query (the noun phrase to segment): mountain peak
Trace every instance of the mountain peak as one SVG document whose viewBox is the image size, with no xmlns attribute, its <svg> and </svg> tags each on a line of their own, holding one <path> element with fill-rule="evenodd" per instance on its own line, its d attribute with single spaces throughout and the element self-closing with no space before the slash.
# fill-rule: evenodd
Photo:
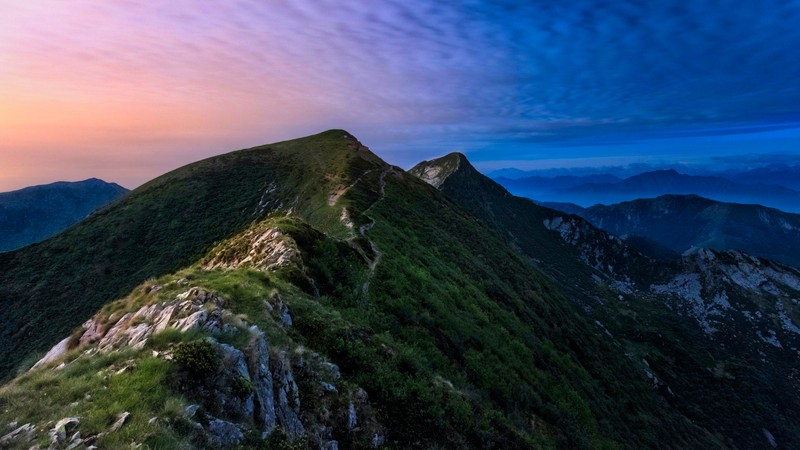
<svg viewBox="0 0 800 450">
<path fill-rule="evenodd" d="M 457 172 L 464 171 L 468 171 L 472 172 L 476 171 L 467 159 L 465 155 L 459 152 L 453 152 L 444 156 L 430 160 L 422 161 L 409 170 L 409 172 L 431 185 L 438 188 L 445 182 L 447 178 Z"/>
</svg>

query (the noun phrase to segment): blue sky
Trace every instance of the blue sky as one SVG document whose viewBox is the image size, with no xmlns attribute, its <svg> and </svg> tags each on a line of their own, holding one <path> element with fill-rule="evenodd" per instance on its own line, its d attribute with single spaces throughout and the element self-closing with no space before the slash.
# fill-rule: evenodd
<svg viewBox="0 0 800 450">
<path fill-rule="evenodd" d="M 0 0 L 4 13 L 0 21 L 0 191 L 55 179 L 101 177 L 133 187 L 176 166 L 218 153 L 335 128 L 347 128 L 387 161 L 404 167 L 453 150 L 465 152 L 479 168 L 602 165 L 646 162 L 721 163 L 719 157 L 734 155 L 799 155 L 800 147 L 800 1 L 759 0 L 609 1 L 353 1 L 313 0 L 198 3 L 190 0 L 97 2 L 87 0 L 26 2 Z"/>
</svg>

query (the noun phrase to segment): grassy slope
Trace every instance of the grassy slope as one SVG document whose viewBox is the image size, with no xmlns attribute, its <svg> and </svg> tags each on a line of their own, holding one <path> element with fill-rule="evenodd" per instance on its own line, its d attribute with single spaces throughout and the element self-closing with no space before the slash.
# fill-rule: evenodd
<svg viewBox="0 0 800 450">
<path fill-rule="evenodd" d="M 25 357 L 47 349 L 104 303 L 122 295 L 147 278 L 170 272 L 194 262 L 217 242 L 242 230 L 251 223 L 278 206 L 289 207 L 333 234 L 344 235 L 347 231 L 338 220 L 338 213 L 327 206 L 327 197 L 333 186 L 350 184 L 353 176 L 376 165 L 374 155 L 361 158 L 354 139 L 341 130 L 332 130 L 315 136 L 230 153 L 191 164 L 164 175 L 136 189 L 123 199 L 63 233 L 42 243 L 0 256 L 0 320 L 4 325 L 0 331 L 0 379 L 9 376 Z"/>
<path fill-rule="evenodd" d="M 199 258 L 218 241 L 241 231 L 259 217 L 256 207 L 274 180 L 280 181 L 268 200 L 288 208 L 318 231 L 290 221 L 281 226 L 303 235 L 305 257 L 322 296 L 314 298 L 310 289 L 299 290 L 283 281 L 268 281 L 258 272 L 194 272 L 181 275 L 230 297 L 235 311 L 248 314 L 258 324 L 264 286 L 282 288 L 297 318 L 290 338 L 325 354 L 340 366 L 345 376 L 367 389 L 389 431 L 388 440 L 402 446 L 527 448 L 532 447 L 711 447 L 716 443 L 654 395 L 620 349 L 601 338 L 542 274 L 497 238 L 494 233 L 428 185 L 380 162 L 341 131 L 336 130 L 312 137 L 229 154 L 182 168 L 143 186 L 119 204 L 69 232 L 43 244 L 6 256 L 1 263 L 5 321 L 17 325 L 32 321 L 28 329 L 4 335 L 3 361 L 7 371 L 25 354 L 58 340 L 104 303 L 148 277 L 165 273 Z M 339 220 L 342 204 L 349 208 L 356 226 L 373 224 L 360 239 Z M 373 273 L 364 263 L 340 264 L 355 252 L 375 261 L 375 247 L 382 256 Z M 330 192 L 352 184 L 333 207 L 328 205 Z"/>
<path fill-rule="evenodd" d="M 792 411 L 798 411 L 796 396 L 784 394 L 795 390 L 791 386 L 791 374 L 796 364 L 771 354 L 772 364 L 763 364 L 757 350 L 745 347 L 753 338 L 740 335 L 733 324 L 724 343 L 711 342 L 693 321 L 688 321 L 663 306 L 661 300 L 649 301 L 647 295 L 640 294 L 631 301 L 617 301 L 616 292 L 593 288 L 593 284 L 580 269 L 566 270 L 560 267 L 580 264 L 576 257 L 565 257 L 571 252 L 547 251 L 558 246 L 561 239 L 539 226 L 544 218 L 550 216 L 549 212 L 524 199 L 510 196 L 507 191 L 463 162 L 461 170 L 451 175 L 440 187 L 442 191 L 504 237 L 524 254 L 543 261 L 543 267 L 557 279 L 582 285 L 591 295 L 603 298 L 603 302 L 593 302 L 591 317 L 598 319 L 625 345 L 625 351 L 638 361 L 645 357 L 657 371 L 660 377 L 678 396 L 662 392 L 667 400 L 695 422 L 725 435 L 729 443 L 748 448 L 766 445 L 760 429 L 766 427 L 779 436 L 782 442 L 796 442 L 798 437 L 792 424 Z M 678 269 L 671 264 L 657 263 L 639 257 L 616 264 L 646 288 L 656 275 L 662 278 Z M 578 304 L 586 304 L 587 298 L 574 297 Z M 718 367 L 726 367 L 730 371 L 722 376 Z M 740 294 L 730 291 L 729 295 L 733 298 Z M 563 278 L 568 272 L 575 278 Z M 446 166 L 451 163 L 446 160 L 441 165 Z"/>
</svg>

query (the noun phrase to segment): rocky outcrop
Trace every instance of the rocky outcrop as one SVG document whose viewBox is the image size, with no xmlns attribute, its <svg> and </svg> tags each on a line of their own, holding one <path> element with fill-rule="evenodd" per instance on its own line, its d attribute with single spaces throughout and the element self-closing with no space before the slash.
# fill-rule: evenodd
<svg viewBox="0 0 800 450">
<path fill-rule="evenodd" d="M 269 351 L 265 336 L 256 326 L 250 329 L 252 335 L 251 339 L 245 351 L 249 370 L 250 379 L 253 387 L 254 407 L 254 424 L 264 437 L 268 436 L 275 427 L 277 422 L 273 389 L 273 378 L 269 366 Z"/>
<path fill-rule="evenodd" d="M 289 358 L 285 352 L 281 352 L 277 358 L 271 360 L 274 386 L 277 393 L 276 410 L 276 414 L 278 422 L 286 431 L 290 439 L 296 439 L 305 435 L 305 428 L 300 420 L 300 396 L 299 389 L 294 377 Z"/>
<path fill-rule="evenodd" d="M 77 341 L 67 338 L 58 343 L 38 362 L 32 367 L 37 368 L 60 357 L 75 346 L 96 343 L 99 350 L 107 351 L 124 347 L 142 350 L 151 336 L 168 328 L 174 328 L 184 332 L 195 330 L 205 331 L 214 334 L 225 332 L 233 332 L 237 329 L 225 321 L 224 299 L 208 291 L 197 288 L 192 288 L 177 296 L 173 301 L 156 303 L 144 306 L 134 312 L 130 312 L 119 317 L 113 314 L 107 318 L 97 315 L 83 324 L 84 331 Z"/>
<path fill-rule="evenodd" d="M 252 228 L 234 240 L 228 242 L 213 252 L 211 257 L 203 263 L 203 267 L 208 270 L 215 269 L 230 269 L 242 267 L 250 267 L 270 271 L 286 266 L 303 266 L 297 244 L 291 236 L 276 228 L 265 224 L 261 226 Z"/>
<path fill-rule="evenodd" d="M 0 448 L 11 448 L 13 443 L 17 443 L 22 444 L 31 442 L 35 437 L 37 428 L 35 424 L 28 423 L 14 429 L 14 430 L 0 437 Z"/>
<path fill-rule="evenodd" d="M 208 444 L 216 448 L 229 448 L 242 444 L 246 433 L 255 432 L 266 439 L 279 427 L 290 441 L 303 440 L 321 448 L 339 448 L 339 441 L 333 437 L 343 433 L 364 443 L 374 438 L 381 443 L 384 430 L 376 420 L 364 391 L 343 385 L 339 368 L 318 354 L 299 347 L 285 347 L 279 350 L 271 349 L 265 333 L 255 325 L 247 327 L 245 318 L 235 316 L 225 308 L 226 300 L 211 292 L 197 287 L 188 289 L 171 300 L 153 302 L 130 312 L 99 313 L 84 323 L 80 338 L 66 339 L 48 353 L 48 359 L 37 366 L 56 360 L 75 345 L 88 347 L 81 355 L 129 349 L 143 349 L 154 335 L 170 328 L 182 332 L 199 331 L 211 345 L 219 362 L 218 366 L 198 380 L 187 371 L 178 373 L 174 388 L 193 402 L 182 416 L 195 430 L 201 431 Z M 56 448 L 64 448 L 75 443 L 85 445 L 79 434 L 70 439 L 78 424 L 78 418 L 67 418 L 60 422 L 49 432 Z M 264 301 L 266 311 L 280 330 L 293 325 L 287 303 L 276 293 Z M 2 438 L 7 442 L 20 443 L 25 439 L 36 440 L 36 424 L 19 427 Z M 108 369 L 107 376 L 114 376 L 126 371 L 136 370 L 136 360 L 127 360 Z M 118 431 L 126 425 L 131 415 L 127 411 L 118 414 L 107 433 Z M 217 339 L 238 335 L 246 337 L 246 343 L 241 349 Z M 301 395 L 313 395 L 314 410 L 302 410 Z M 152 351 L 154 357 L 172 359 L 176 356 L 172 349 Z M 80 358 L 65 362 L 61 366 L 76 363 Z M 149 423 L 159 423 L 161 419 L 154 416 Z"/>
</svg>

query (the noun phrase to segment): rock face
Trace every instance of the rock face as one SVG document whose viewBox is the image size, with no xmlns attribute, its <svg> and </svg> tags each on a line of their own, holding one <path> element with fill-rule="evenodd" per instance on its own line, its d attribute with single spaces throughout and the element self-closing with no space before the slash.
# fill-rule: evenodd
<svg viewBox="0 0 800 450">
<path fill-rule="evenodd" d="M 272 365 L 274 386 L 277 393 L 276 413 L 279 424 L 285 428 L 290 439 L 297 439 L 305 434 L 305 429 L 299 417 L 300 411 L 300 398 L 299 389 L 293 374 L 289 358 L 285 352 L 281 352 L 279 356 L 271 361 Z"/>
<path fill-rule="evenodd" d="M 254 421 L 256 428 L 261 431 L 264 438 L 275 428 L 277 421 L 273 388 L 273 379 L 269 367 L 269 352 L 266 340 L 263 333 L 255 327 L 251 327 L 251 332 L 253 336 L 246 350 L 249 372 L 253 390 L 255 414 Z"/>
</svg>

